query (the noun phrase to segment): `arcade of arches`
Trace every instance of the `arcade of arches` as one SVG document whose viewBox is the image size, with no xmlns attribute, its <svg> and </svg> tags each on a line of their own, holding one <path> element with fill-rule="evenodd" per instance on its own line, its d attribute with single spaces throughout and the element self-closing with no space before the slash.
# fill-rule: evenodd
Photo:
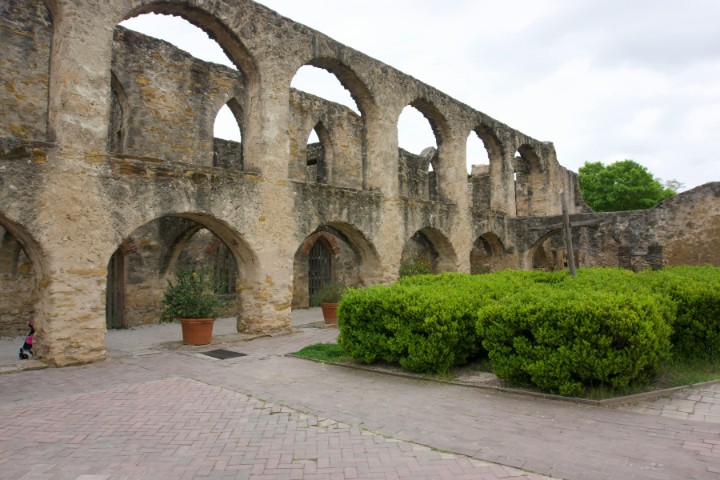
<svg viewBox="0 0 720 480">
<path fill-rule="evenodd" d="M 215 272 L 219 292 L 233 299 L 226 314 L 237 317 L 238 331 L 277 331 L 289 328 L 291 308 L 306 308 L 311 293 L 328 280 L 358 286 L 395 281 L 403 259 L 425 258 L 434 271 L 487 272 L 507 268 L 562 268 L 560 189 L 566 191 L 579 266 L 603 265 L 639 268 L 678 264 L 720 264 L 720 230 L 720 183 L 710 183 L 680 195 L 649 211 L 596 214 L 585 206 L 578 192 L 577 176 L 559 164 L 553 145 L 533 138 L 462 103 L 436 89 L 249 0 L 186 1 L 124 0 L 0 0 L 0 192 L 0 335 L 22 334 L 29 319 L 36 324 L 36 357 L 57 366 L 103 360 L 107 328 L 156 322 L 160 297 L 168 276 L 183 266 L 202 264 Z M 169 44 L 118 26 L 120 21 L 147 12 L 181 16 L 218 42 L 238 69 L 201 61 Z M 296 72 L 307 64 L 333 74 L 357 104 L 357 110 L 290 88 Z M 434 137 L 419 155 L 399 148 L 397 123 L 403 109 L 414 106 L 430 125 Z M 227 105 L 241 135 L 233 140 L 214 138 L 214 120 Z M 480 139 L 487 154 L 468 176 L 466 150 L 470 134 Z"/>
</svg>

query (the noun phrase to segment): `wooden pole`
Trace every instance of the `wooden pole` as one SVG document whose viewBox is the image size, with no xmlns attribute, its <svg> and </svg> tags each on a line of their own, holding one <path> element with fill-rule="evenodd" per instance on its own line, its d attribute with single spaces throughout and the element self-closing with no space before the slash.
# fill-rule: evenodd
<svg viewBox="0 0 720 480">
<path fill-rule="evenodd" d="M 561 190 L 561 198 L 563 222 L 563 227 L 565 238 L 567 256 L 570 275 L 574 277 L 576 275 L 576 271 L 574 257 L 574 251 L 572 241 L 572 235 L 570 225 L 569 216 L 565 191 Z"/>
</svg>

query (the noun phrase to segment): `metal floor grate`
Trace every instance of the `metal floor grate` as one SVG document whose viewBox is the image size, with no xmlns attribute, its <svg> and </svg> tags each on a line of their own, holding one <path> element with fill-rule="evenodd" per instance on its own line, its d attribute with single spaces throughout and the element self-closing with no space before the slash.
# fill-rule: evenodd
<svg viewBox="0 0 720 480">
<path fill-rule="evenodd" d="M 206 352 L 202 352 L 202 354 L 214 358 L 222 360 L 227 359 L 239 357 L 246 356 L 246 354 L 238 352 L 222 349 L 217 349 L 209 351 Z"/>
</svg>

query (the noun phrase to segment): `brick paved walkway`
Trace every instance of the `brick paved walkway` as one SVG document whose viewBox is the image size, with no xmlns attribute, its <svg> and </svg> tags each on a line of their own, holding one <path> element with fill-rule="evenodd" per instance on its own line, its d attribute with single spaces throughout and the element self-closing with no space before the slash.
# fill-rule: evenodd
<svg viewBox="0 0 720 480">
<path fill-rule="evenodd" d="M 182 347 L 165 330 L 152 328 L 127 331 L 121 341 L 109 340 L 111 359 L 100 364 L 0 375 L 0 478 L 95 480 L 150 478 L 328 478 L 446 478 L 493 479 L 520 476 L 539 478 L 530 471 L 565 479 L 720 479 L 720 425 L 708 417 L 671 418 L 657 413 L 577 405 L 402 378 L 320 364 L 284 356 L 306 344 L 335 340 L 336 329 L 304 328 L 292 335 L 244 340 L 233 336 L 222 346 L 248 355 L 228 360 L 214 360 L 201 353 L 213 347 Z M 695 405 L 717 394 L 714 386 L 711 395 L 701 394 Z"/>
<path fill-rule="evenodd" d="M 58 479 L 89 480 L 222 478 L 268 480 L 317 479 L 495 479 L 522 476 L 528 479 L 548 478 L 452 454 L 441 453 L 414 443 L 398 441 L 348 425 L 306 414 L 218 387 L 185 378 L 170 378 L 154 382 L 138 383 L 97 392 L 35 402 L 18 402 L 0 406 L 2 425 L 0 436 L 0 470 L 3 479 L 47 480 Z"/>
</svg>

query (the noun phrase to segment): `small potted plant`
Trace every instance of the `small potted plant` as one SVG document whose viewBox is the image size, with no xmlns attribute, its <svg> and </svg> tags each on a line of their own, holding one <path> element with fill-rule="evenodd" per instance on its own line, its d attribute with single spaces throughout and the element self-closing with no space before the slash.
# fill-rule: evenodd
<svg viewBox="0 0 720 480">
<path fill-rule="evenodd" d="M 336 312 L 338 304 L 342 298 L 346 287 L 340 283 L 336 282 L 329 282 L 324 284 L 321 288 L 311 295 L 310 302 L 311 306 L 320 306 L 322 310 L 324 320 L 326 324 L 333 324 L 337 322 L 337 317 Z"/>
<path fill-rule="evenodd" d="M 211 342 L 215 313 L 226 304 L 214 291 L 211 279 L 205 270 L 189 268 L 177 271 L 175 281 L 168 279 L 162 302 L 161 322 L 170 322 L 179 320 L 182 326 L 183 343 L 191 345 L 205 345 Z"/>
</svg>

